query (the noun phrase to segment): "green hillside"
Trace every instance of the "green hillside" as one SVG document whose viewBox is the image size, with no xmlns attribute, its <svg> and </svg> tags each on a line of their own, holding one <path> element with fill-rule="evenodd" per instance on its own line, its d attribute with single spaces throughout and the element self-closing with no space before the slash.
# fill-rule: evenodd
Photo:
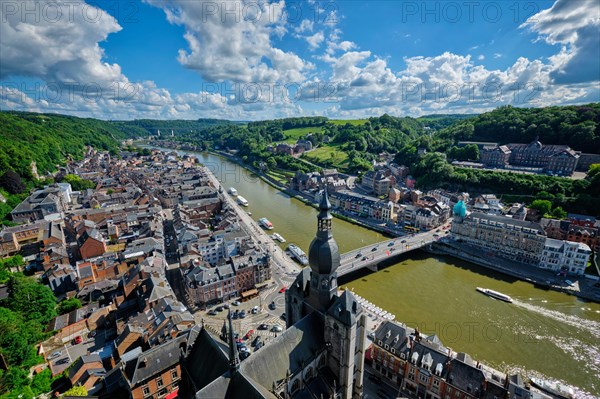
<svg viewBox="0 0 600 399">
<path fill-rule="evenodd" d="M 85 146 L 90 145 L 102 150 L 115 151 L 118 147 L 119 141 L 130 136 L 147 135 L 144 131 L 133 126 L 123 127 L 116 123 L 92 119 L 86 119 L 62 115 L 13 112 L 0 112 L 0 174 L 9 169 L 14 170 L 26 179 L 31 179 L 30 165 L 31 161 L 35 161 L 40 174 L 54 170 L 57 164 L 64 163 L 69 155 L 76 158 L 82 156 Z"/>
</svg>

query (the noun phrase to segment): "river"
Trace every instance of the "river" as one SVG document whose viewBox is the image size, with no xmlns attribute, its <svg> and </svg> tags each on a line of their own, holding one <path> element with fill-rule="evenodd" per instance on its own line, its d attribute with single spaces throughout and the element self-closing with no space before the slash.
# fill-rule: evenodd
<svg viewBox="0 0 600 399">
<path fill-rule="evenodd" d="M 437 334 L 445 345 L 457 352 L 468 352 L 473 358 L 507 373 L 514 372 L 563 382 L 575 387 L 578 397 L 600 397 L 600 304 L 587 302 L 566 294 L 537 288 L 530 284 L 454 258 L 436 257 L 418 251 L 408 254 L 399 262 L 376 273 L 365 272 L 352 276 L 341 284 L 395 315 L 398 320 L 429 334 Z M 316 210 L 278 191 L 238 165 L 211 154 L 194 153 L 222 182 L 224 188 L 235 187 L 239 193 L 249 201 L 248 209 L 255 220 L 265 216 L 274 224 L 274 231 L 307 251 L 316 229 Z M 382 235 L 335 218 L 333 232 L 342 253 L 386 238 Z M 494 289 L 511 296 L 515 301 L 512 305 L 485 296 L 475 291 L 476 286 Z"/>
</svg>

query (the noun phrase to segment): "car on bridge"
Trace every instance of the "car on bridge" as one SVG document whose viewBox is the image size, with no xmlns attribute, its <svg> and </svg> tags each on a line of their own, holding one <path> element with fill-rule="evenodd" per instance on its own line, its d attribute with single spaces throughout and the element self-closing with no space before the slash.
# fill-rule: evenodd
<svg viewBox="0 0 600 399">
<path fill-rule="evenodd" d="M 394 242 L 390 242 L 388 245 L 388 247 L 390 247 L 394 245 Z"/>
<path fill-rule="evenodd" d="M 374 252 L 378 250 L 378 247 L 375 247 L 370 250 L 373 252 Z"/>
<path fill-rule="evenodd" d="M 367 257 L 365 256 L 363 256 L 362 261 L 366 261 L 367 259 Z"/>
<path fill-rule="evenodd" d="M 405 239 L 400 242 L 402 243 L 406 243 L 406 240 Z"/>
<path fill-rule="evenodd" d="M 355 256 L 355 258 L 360 258 L 362 255 L 360 252 L 356 254 L 358 255 Z"/>
</svg>

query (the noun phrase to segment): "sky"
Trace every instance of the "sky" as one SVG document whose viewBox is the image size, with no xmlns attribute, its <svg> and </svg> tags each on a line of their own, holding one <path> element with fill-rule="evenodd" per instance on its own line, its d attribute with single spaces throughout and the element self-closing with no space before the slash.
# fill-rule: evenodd
<svg viewBox="0 0 600 399">
<path fill-rule="evenodd" d="M 480 113 L 508 104 L 522 108 L 600 102 L 600 0 L 491 1 L 411 0 L 366 1 L 166 0 L 1 0 L 0 5 L 0 109 L 57 113 L 112 120 L 214 118 L 236 120 L 252 120 L 319 115 L 346 120 L 381 115 L 418 116 L 436 113 Z"/>
</svg>

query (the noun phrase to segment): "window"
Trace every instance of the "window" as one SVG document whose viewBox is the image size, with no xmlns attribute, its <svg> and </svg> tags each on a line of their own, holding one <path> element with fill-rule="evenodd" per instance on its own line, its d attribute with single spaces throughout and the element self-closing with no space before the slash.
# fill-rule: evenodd
<svg viewBox="0 0 600 399">
<path fill-rule="evenodd" d="M 179 377 L 177 373 L 177 372 L 176 368 L 175 370 L 172 370 L 171 373 L 172 380 L 177 380 Z"/>
<path fill-rule="evenodd" d="M 298 379 L 297 379 L 292 383 L 291 392 L 292 394 L 296 392 L 299 388 L 299 386 L 300 384 Z"/>
<path fill-rule="evenodd" d="M 163 397 L 167 394 L 167 390 L 168 389 L 164 388 L 160 390 L 157 395 L 158 395 L 159 398 Z"/>
<path fill-rule="evenodd" d="M 148 386 L 143 386 L 143 389 L 142 387 L 144 397 L 146 397 L 150 395 L 150 390 Z"/>
<path fill-rule="evenodd" d="M 162 379 L 163 378 L 158 378 L 157 381 L 157 386 L 158 388 L 162 388 L 164 385 Z"/>
</svg>

